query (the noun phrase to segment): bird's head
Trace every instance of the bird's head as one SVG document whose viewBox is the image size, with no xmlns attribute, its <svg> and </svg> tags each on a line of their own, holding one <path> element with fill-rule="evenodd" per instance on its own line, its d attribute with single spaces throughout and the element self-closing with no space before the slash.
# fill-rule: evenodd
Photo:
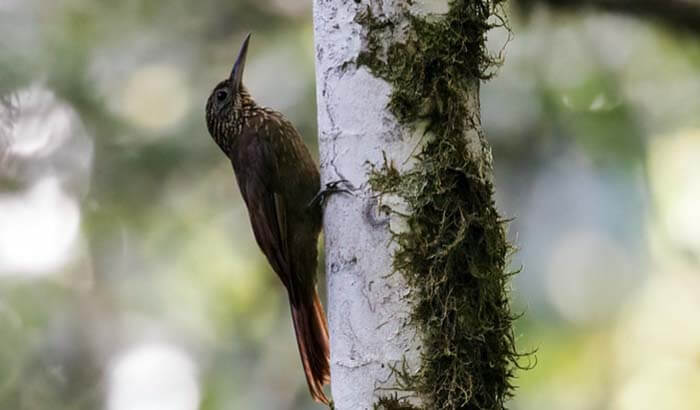
<svg viewBox="0 0 700 410">
<path fill-rule="evenodd" d="M 243 101 L 247 94 L 243 86 L 242 81 L 250 35 L 249 33 L 244 40 L 229 77 L 221 82 L 214 88 L 207 101 L 206 108 L 206 120 L 209 133 L 215 141 L 227 155 L 230 151 L 231 145 L 240 134 L 243 120 Z"/>
</svg>

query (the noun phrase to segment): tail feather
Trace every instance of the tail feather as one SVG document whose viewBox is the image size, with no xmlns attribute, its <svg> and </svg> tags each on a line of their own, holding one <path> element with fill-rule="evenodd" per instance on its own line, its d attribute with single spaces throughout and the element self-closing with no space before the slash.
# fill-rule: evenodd
<svg viewBox="0 0 700 410">
<path fill-rule="evenodd" d="M 291 302 L 291 308 L 294 327 L 298 346 L 311 397 L 316 401 L 325 404 L 330 403 L 323 391 L 323 385 L 330 382 L 330 359 L 328 330 L 324 311 L 316 292 L 314 290 L 311 300 L 299 300 Z"/>
</svg>

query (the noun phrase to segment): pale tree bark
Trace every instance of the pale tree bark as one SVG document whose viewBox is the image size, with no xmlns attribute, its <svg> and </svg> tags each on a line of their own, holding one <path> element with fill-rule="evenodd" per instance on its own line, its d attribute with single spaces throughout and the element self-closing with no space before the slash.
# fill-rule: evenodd
<svg viewBox="0 0 700 410">
<path fill-rule="evenodd" d="M 364 7 L 353 0 L 337 1 L 316 0 L 314 5 L 319 141 L 322 179 L 324 183 L 346 178 L 354 188 L 353 195 L 335 195 L 330 198 L 325 209 L 324 228 L 328 300 L 328 315 L 331 340 L 331 385 L 333 399 L 337 410 L 371 409 L 376 400 L 375 389 L 389 382 L 392 366 L 403 363 L 404 358 L 416 358 L 417 343 L 414 331 L 407 327 L 408 307 L 407 289 L 400 275 L 391 275 L 393 246 L 389 228 L 400 221 L 380 211 L 376 195 L 368 185 L 369 163 L 381 165 L 384 153 L 399 164 L 404 163 L 417 143 L 409 128 L 399 124 L 387 108 L 391 87 L 387 82 L 372 75 L 366 67 L 358 67 L 354 62 L 362 48 L 362 27 L 353 21 Z"/>
<path fill-rule="evenodd" d="M 357 22 L 368 11 L 391 20 L 399 14 L 400 1 L 369 2 L 352 0 L 314 0 L 314 17 L 319 140 L 322 183 L 345 179 L 353 186 L 352 195 L 337 194 L 331 197 L 326 205 L 324 219 L 325 253 L 328 293 L 328 310 L 331 344 L 331 387 L 335 408 L 339 410 L 372 409 L 378 398 L 397 386 L 395 368 L 407 370 L 410 375 L 420 367 L 421 336 L 409 321 L 412 291 L 400 274 L 395 274 L 392 262 L 396 246 L 390 233 L 407 229 L 400 214 L 412 211 L 398 197 L 378 196 L 368 182 L 370 170 L 391 162 L 402 172 L 410 171 L 416 164 L 414 156 L 431 137 L 425 133 L 425 123 L 417 122 L 406 124 L 399 122 L 388 107 L 394 86 L 358 63 L 358 56 L 368 48 L 366 27 Z M 490 151 L 483 140 L 479 120 L 478 79 L 472 79 L 462 96 L 472 116 L 463 136 L 471 156 L 477 160 L 490 179 Z M 384 42 L 396 41 L 397 30 Z M 421 14 L 418 4 L 411 11 Z M 382 211 L 389 208 L 396 212 L 389 214 Z M 411 391 L 398 394 L 411 396 Z"/>
</svg>

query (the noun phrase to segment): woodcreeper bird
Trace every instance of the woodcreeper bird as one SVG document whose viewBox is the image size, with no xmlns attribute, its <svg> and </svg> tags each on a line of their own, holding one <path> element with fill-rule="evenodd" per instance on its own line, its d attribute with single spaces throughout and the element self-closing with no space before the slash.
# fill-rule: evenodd
<svg viewBox="0 0 700 410">
<path fill-rule="evenodd" d="M 317 402 L 328 404 L 328 399 L 321 388 L 330 381 L 328 330 L 324 311 L 316 291 L 317 243 L 322 225 L 322 206 L 319 171 L 300 135 L 290 122 L 280 113 L 257 104 L 248 92 L 242 81 L 250 34 L 247 34 L 229 77 L 216 85 L 206 103 L 206 120 L 209 134 L 232 163 L 236 179 L 247 208 L 255 240 L 287 290 L 298 347 L 311 396 Z"/>
</svg>

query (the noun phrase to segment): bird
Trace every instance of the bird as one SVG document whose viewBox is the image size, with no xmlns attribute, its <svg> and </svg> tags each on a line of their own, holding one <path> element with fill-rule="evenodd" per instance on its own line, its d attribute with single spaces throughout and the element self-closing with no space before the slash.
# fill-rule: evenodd
<svg viewBox="0 0 700 410">
<path fill-rule="evenodd" d="M 230 161 L 243 199 L 246 205 L 255 240 L 287 291 L 297 344 L 311 397 L 317 402 L 329 405 L 329 401 L 322 388 L 330 382 L 330 352 L 328 327 L 324 310 L 316 288 L 317 243 L 322 227 L 322 202 L 328 192 L 320 190 L 320 178 L 319 171 L 300 135 L 288 119 L 275 110 L 258 105 L 242 82 L 250 36 L 249 32 L 244 40 L 229 76 L 215 86 L 206 102 L 206 122 L 209 134 Z M 333 191 L 335 186 L 327 183 L 328 190 Z"/>
</svg>

